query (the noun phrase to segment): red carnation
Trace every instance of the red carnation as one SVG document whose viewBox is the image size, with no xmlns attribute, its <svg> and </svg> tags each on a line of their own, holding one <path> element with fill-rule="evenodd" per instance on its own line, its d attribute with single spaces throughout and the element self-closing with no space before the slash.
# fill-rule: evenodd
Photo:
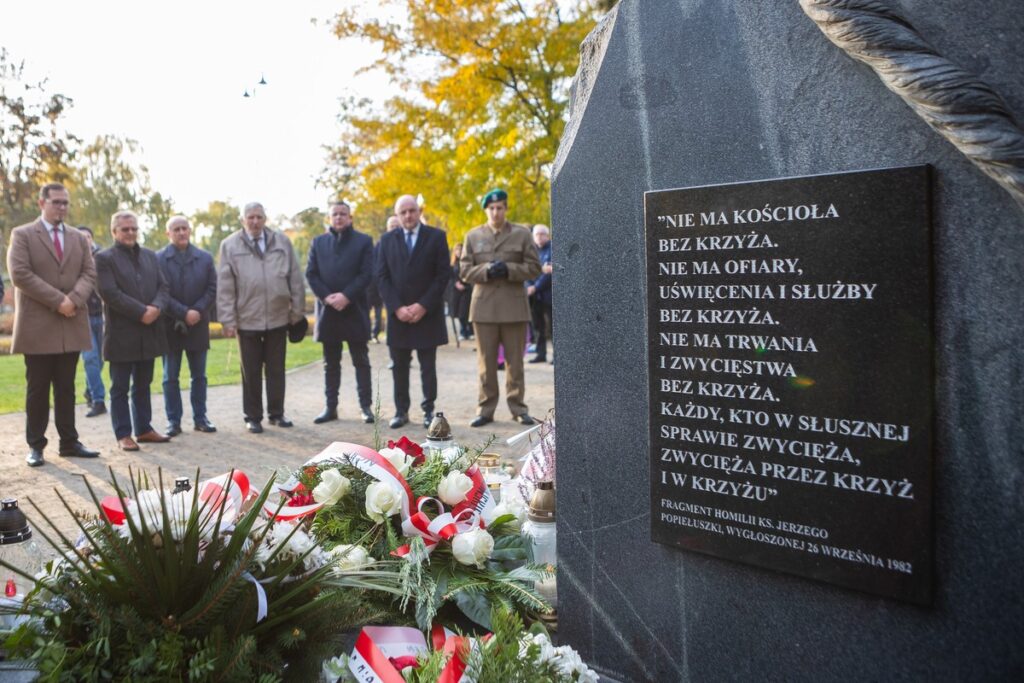
<svg viewBox="0 0 1024 683">
<path fill-rule="evenodd" d="M 422 447 L 412 441 L 403 435 L 397 442 L 389 440 L 386 448 L 399 448 L 407 455 L 413 458 L 413 465 L 420 465 L 425 459 L 424 453 Z"/>
</svg>

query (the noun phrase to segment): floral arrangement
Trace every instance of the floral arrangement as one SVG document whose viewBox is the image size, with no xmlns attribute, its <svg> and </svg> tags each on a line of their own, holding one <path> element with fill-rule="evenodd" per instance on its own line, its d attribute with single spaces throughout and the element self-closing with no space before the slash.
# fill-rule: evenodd
<svg viewBox="0 0 1024 683">
<path fill-rule="evenodd" d="M 50 563 L 44 575 L 32 578 L 16 567 L 3 565 L 35 583 L 19 610 L 29 617 L 5 642 L 9 657 L 31 660 L 46 681 L 271 681 L 316 679 L 324 657 L 336 651 L 341 632 L 382 616 L 365 598 L 367 587 L 401 595 L 399 574 L 368 570 L 343 549 L 327 552 L 300 524 L 264 517 L 264 505 L 273 488 L 272 479 L 258 495 L 248 490 L 248 480 L 234 472 L 203 482 L 187 490 L 164 488 L 161 472 L 153 489 L 149 477 L 132 475 L 130 488 L 124 489 L 111 470 L 111 482 L 117 495 L 101 500 L 85 481 L 98 513 L 92 517 L 77 516 L 58 491 L 57 496 L 75 519 L 81 535 L 73 542 L 30 500 L 50 530 L 35 527 L 64 556 Z"/>
<path fill-rule="evenodd" d="M 298 470 L 279 489 L 286 502 L 276 514 L 283 519 L 312 518 L 311 533 L 327 548 L 340 548 L 359 566 L 399 561 L 404 593 L 401 599 L 389 601 L 392 622 L 414 621 L 424 631 L 438 618 L 444 623 L 456 623 L 460 614 L 485 628 L 491 628 L 491 606 L 496 604 L 525 613 L 550 612 L 549 604 L 533 589 L 535 581 L 551 576 L 545 568 L 530 564 L 529 546 L 519 532 L 526 513 L 521 503 L 496 504 L 474 462 L 479 454 L 460 449 L 455 453 L 425 450 L 405 437 L 378 451 L 351 443 L 334 443 Z"/>
<path fill-rule="evenodd" d="M 322 678 L 332 683 L 362 683 L 366 681 L 402 680 L 411 683 L 597 683 L 598 675 L 584 663 L 577 652 L 568 646 L 556 647 L 538 624 L 532 631 L 525 631 L 519 616 L 497 607 L 492 614 L 493 632 L 480 639 L 463 637 L 435 628 L 432 632 L 432 651 L 419 632 L 407 633 L 411 629 L 391 628 L 364 629 L 352 653 L 324 661 Z"/>
</svg>

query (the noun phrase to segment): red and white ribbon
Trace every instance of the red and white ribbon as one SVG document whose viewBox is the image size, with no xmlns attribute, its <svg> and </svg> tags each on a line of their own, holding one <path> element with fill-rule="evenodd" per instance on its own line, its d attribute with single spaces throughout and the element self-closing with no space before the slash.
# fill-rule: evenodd
<svg viewBox="0 0 1024 683">
<path fill-rule="evenodd" d="M 236 470 L 201 482 L 196 485 L 198 492 L 198 506 L 201 511 L 218 511 L 222 505 L 225 508 L 223 518 L 227 524 L 233 523 L 240 513 L 244 502 L 250 496 L 251 490 L 248 477 L 242 471 Z M 107 496 L 101 500 L 101 508 L 110 523 L 117 525 L 125 522 L 124 502 L 129 501 L 116 496 Z"/>
<path fill-rule="evenodd" d="M 434 498 L 422 497 L 417 504 L 417 512 L 403 520 L 402 527 L 403 534 L 408 537 L 421 537 L 429 554 L 440 541 L 449 541 L 457 534 L 466 532 L 479 525 L 477 514 L 468 508 L 456 514 L 445 512 L 443 504 Z M 440 513 L 432 519 L 423 511 L 423 506 L 428 503 L 435 503 Z M 392 554 L 397 557 L 403 557 L 410 552 L 410 546 L 406 544 L 396 549 Z"/>
<path fill-rule="evenodd" d="M 380 454 L 364 445 L 342 441 L 335 441 L 304 464 L 301 468 L 314 467 L 324 462 L 349 463 L 355 464 L 352 457 L 359 457 L 366 458 L 376 456 L 381 459 Z M 269 518 L 284 521 L 292 521 L 311 514 L 324 507 L 324 503 L 314 503 L 310 505 L 284 506 L 278 511 L 281 501 L 267 501 L 263 505 L 263 511 Z M 294 495 L 303 483 L 293 474 L 288 480 L 276 486 L 281 494 L 288 496 Z"/>
<path fill-rule="evenodd" d="M 409 627 L 390 627 L 368 626 L 363 628 L 358 637 L 348 664 L 350 671 L 359 683 L 404 683 L 405 679 L 391 661 L 409 657 L 417 657 L 428 652 L 426 640 L 419 630 Z"/>
<path fill-rule="evenodd" d="M 465 500 L 454 506 L 453 511 L 456 515 L 465 510 L 471 510 L 484 522 L 483 526 L 492 522 L 497 516 L 494 511 L 496 506 L 495 500 L 485 482 L 482 474 L 477 466 L 473 465 L 465 474 L 473 481 L 473 488 L 468 492 Z"/>
</svg>

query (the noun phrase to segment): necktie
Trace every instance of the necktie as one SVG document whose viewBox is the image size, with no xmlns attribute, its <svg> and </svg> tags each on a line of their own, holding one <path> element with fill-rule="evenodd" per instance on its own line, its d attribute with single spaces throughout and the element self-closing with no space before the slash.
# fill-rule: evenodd
<svg viewBox="0 0 1024 683">
<path fill-rule="evenodd" d="M 53 239 L 55 251 L 57 256 L 58 260 L 62 260 L 63 256 L 63 252 L 59 237 L 59 226 L 55 226 L 53 229 Z"/>
<path fill-rule="evenodd" d="M 257 239 L 253 241 L 257 252 L 260 256 L 262 256 L 264 252 L 263 250 L 262 243 L 261 239 Z"/>
<path fill-rule="evenodd" d="M 409 252 L 411 254 L 413 247 L 413 231 L 406 231 L 405 235 L 406 241 L 406 245 Z"/>
</svg>

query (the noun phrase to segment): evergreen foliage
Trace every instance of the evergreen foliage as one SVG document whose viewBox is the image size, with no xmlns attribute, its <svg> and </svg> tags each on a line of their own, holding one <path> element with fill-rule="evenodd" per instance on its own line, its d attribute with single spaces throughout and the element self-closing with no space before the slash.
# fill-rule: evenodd
<svg viewBox="0 0 1024 683">
<path fill-rule="evenodd" d="M 330 562 L 309 568 L 305 560 L 321 549 L 313 545 L 299 555 L 285 551 L 289 539 L 301 530 L 296 525 L 269 556 L 259 557 L 259 548 L 273 528 L 258 517 L 274 483 L 271 478 L 251 507 L 233 523 L 223 517 L 225 506 L 204 506 L 193 495 L 183 529 L 173 515 L 171 496 L 164 491 L 159 474 L 161 523 L 153 527 L 140 512 L 125 504 L 126 521 L 123 527 L 108 524 L 93 488 L 85 481 L 97 510 L 96 518 L 75 517 L 82 535 L 79 543 L 71 542 L 34 502 L 29 501 L 48 528 L 34 528 L 65 556 L 51 563 L 47 575 L 36 582 L 23 607 L 32 620 L 16 629 L 5 645 L 11 657 L 31 659 L 41 672 L 43 681 L 306 681 L 315 679 L 322 660 L 338 650 L 340 632 L 373 621 L 381 616 L 357 588 L 378 587 L 397 592 L 397 577 L 381 572 L 336 573 Z M 122 500 L 137 499 L 146 479 L 134 477 L 126 490 L 111 471 L 111 481 Z M 266 595 L 267 617 L 258 621 L 258 581 Z M 56 492 L 67 512 L 76 515 L 65 499 Z M 4 566 L 32 580 L 17 568 Z"/>
</svg>

